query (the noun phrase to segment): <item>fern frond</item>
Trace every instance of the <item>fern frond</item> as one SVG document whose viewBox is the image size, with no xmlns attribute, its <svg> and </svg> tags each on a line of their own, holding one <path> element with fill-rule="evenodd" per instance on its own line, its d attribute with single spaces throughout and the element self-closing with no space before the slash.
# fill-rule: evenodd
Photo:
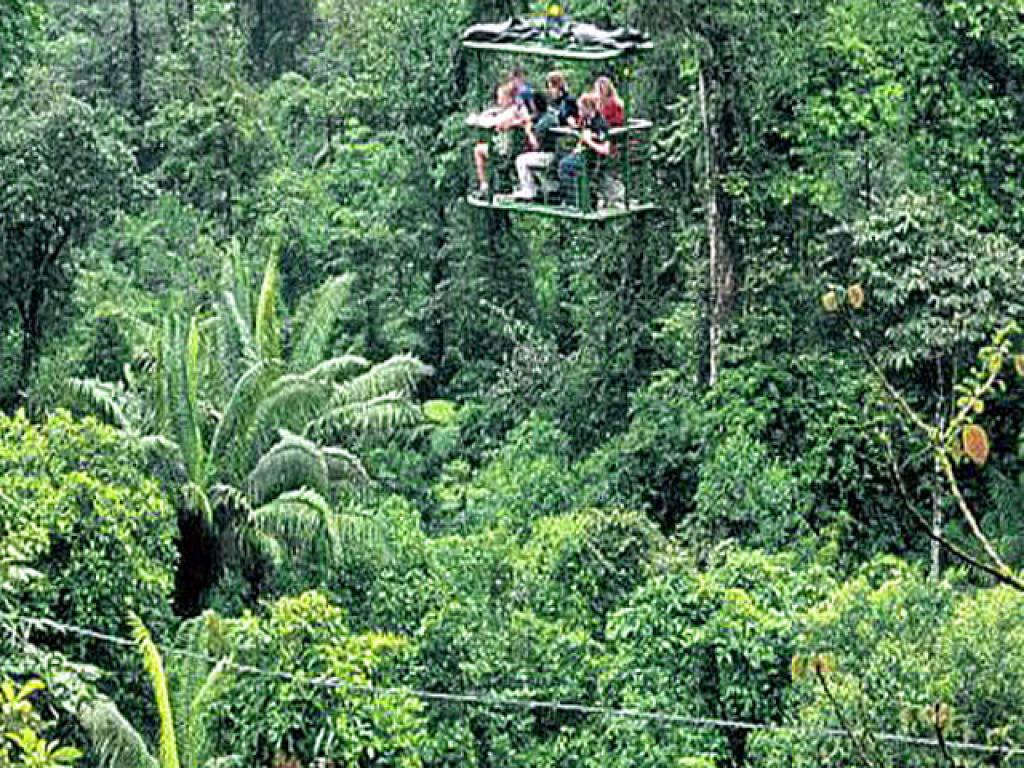
<svg viewBox="0 0 1024 768">
<path fill-rule="evenodd" d="M 398 392 L 408 395 L 422 379 L 432 375 L 434 369 L 410 355 L 400 355 L 373 366 L 370 370 L 346 383 L 339 386 L 337 392 L 337 401 L 347 404 L 369 401 L 386 394 Z"/>
<path fill-rule="evenodd" d="M 160 768 L 158 761 L 154 758 L 140 733 L 125 719 L 115 704 L 106 699 L 91 699 L 83 702 L 78 709 L 78 719 L 89 738 L 94 752 L 98 759 L 99 768 Z"/>
<path fill-rule="evenodd" d="M 331 338 L 337 322 L 349 298 L 354 279 L 350 274 L 330 279 L 317 292 L 312 307 L 302 321 L 302 331 L 292 356 L 292 369 L 296 372 L 304 372 L 314 367 L 328 355 Z"/>
<path fill-rule="evenodd" d="M 128 396 L 122 388 L 114 384 L 94 379 L 84 379 L 72 378 L 67 382 L 66 389 L 73 404 L 93 413 L 106 422 L 127 433 L 133 433 L 136 429 L 126 413 L 124 401 Z"/>
<path fill-rule="evenodd" d="M 132 613 L 130 620 L 133 630 L 133 635 L 142 657 L 143 665 L 150 679 L 159 718 L 160 741 L 159 746 L 159 768 L 181 768 L 177 748 L 173 713 L 170 700 L 167 678 L 160 652 L 147 628 L 137 616 Z"/>
<path fill-rule="evenodd" d="M 280 441 L 261 457 L 248 479 L 248 495 L 254 506 L 261 506 L 283 493 L 301 488 L 309 488 L 320 494 L 326 494 L 329 486 L 329 474 L 327 461 L 317 445 L 306 439 L 283 430 Z"/>
<path fill-rule="evenodd" d="M 267 261 L 257 307 L 255 333 L 257 349 L 260 359 L 264 361 L 279 360 L 281 356 L 280 322 L 277 313 L 277 306 L 280 282 L 279 260 L 276 247 Z"/>
<path fill-rule="evenodd" d="M 367 371 L 371 366 L 370 362 L 362 357 L 354 355 L 342 355 L 324 361 L 305 372 L 304 377 L 326 383 L 333 383 L 346 378 L 354 373 Z"/>
</svg>

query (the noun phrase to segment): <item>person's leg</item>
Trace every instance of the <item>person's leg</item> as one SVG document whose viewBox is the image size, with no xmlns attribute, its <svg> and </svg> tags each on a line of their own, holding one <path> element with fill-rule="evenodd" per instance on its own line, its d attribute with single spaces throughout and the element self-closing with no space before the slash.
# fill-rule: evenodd
<svg viewBox="0 0 1024 768">
<path fill-rule="evenodd" d="M 481 142 L 474 147 L 474 157 L 478 182 L 481 189 L 486 189 L 488 185 L 486 171 L 486 166 L 489 153 L 488 144 Z"/>
<path fill-rule="evenodd" d="M 536 196 L 536 186 L 535 171 L 544 169 L 550 166 L 553 157 L 550 153 L 538 152 L 528 152 L 520 155 L 516 161 L 516 165 L 519 182 L 519 189 L 523 196 L 532 198 Z"/>
<path fill-rule="evenodd" d="M 577 178 L 579 174 L 580 160 L 579 155 L 575 154 L 571 154 L 563 158 L 559 165 L 559 178 L 561 183 L 563 202 L 568 205 L 577 206 L 578 202 Z"/>
</svg>

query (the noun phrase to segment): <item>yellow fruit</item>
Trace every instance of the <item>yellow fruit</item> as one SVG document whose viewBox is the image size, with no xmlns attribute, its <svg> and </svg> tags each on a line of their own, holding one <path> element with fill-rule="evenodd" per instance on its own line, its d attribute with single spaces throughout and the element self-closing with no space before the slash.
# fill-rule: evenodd
<svg viewBox="0 0 1024 768">
<path fill-rule="evenodd" d="M 858 310 L 862 308 L 865 302 L 865 292 L 861 284 L 857 283 L 849 287 L 847 291 L 847 299 L 850 305 L 853 309 Z"/>
<path fill-rule="evenodd" d="M 1024 378 L 1024 354 L 1017 354 L 1014 359 L 1014 363 L 1017 375 Z"/>
<path fill-rule="evenodd" d="M 822 304 L 826 312 L 833 313 L 838 310 L 838 297 L 836 291 L 829 291 L 822 296 L 821 299 Z"/>
<path fill-rule="evenodd" d="M 962 437 L 963 451 L 976 465 L 981 466 L 987 462 L 990 454 L 990 445 L 988 436 L 985 430 L 980 426 L 972 424 L 966 427 L 963 432 Z"/>
</svg>

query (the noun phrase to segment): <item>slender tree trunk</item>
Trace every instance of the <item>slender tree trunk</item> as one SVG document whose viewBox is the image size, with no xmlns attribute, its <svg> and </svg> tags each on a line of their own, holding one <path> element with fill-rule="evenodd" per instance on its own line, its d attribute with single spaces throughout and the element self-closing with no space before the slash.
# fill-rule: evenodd
<svg viewBox="0 0 1024 768">
<path fill-rule="evenodd" d="M 130 79 L 132 106 L 133 111 L 137 118 L 141 121 L 143 117 L 143 74 L 142 47 L 139 21 L 138 0 L 128 0 L 129 18 L 129 44 L 130 66 Z"/>
<path fill-rule="evenodd" d="M 710 281 L 709 354 L 709 383 L 714 386 L 721 373 L 722 337 L 731 312 L 735 290 L 735 265 L 728 238 L 728 203 L 722 187 L 723 164 L 727 146 L 727 129 L 725 125 L 722 78 L 717 69 L 712 53 L 699 69 L 699 95 L 705 147 L 706 225 L 708 230 Z"/>
</svg>

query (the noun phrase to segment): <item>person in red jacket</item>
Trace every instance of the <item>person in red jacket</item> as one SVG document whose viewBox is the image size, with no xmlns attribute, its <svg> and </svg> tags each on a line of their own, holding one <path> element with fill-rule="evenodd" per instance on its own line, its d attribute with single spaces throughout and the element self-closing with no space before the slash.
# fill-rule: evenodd
<svg viewBox="0 0 1024 768">
<path fill-rule="evenodd" d="M 601 114 L 610 128 L 622 127 L 625 123 L 625 108 L 610 77 L 603 76 L 596 79 L 594 91 L 599 101 Z"/>
</svg>

